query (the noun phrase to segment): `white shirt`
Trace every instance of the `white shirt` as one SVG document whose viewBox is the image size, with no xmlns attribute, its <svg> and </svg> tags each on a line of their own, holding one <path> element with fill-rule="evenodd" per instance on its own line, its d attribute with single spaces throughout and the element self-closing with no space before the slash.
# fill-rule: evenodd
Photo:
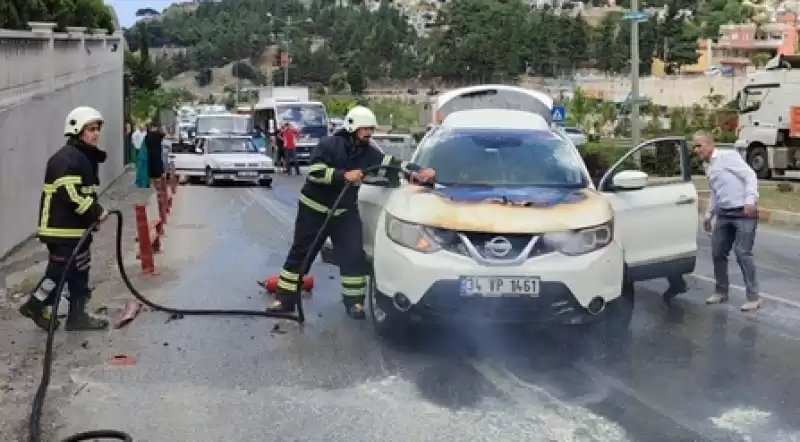
<svg viewBox="0 0 800 442">
<path fill-rule="evenodd" d="M 718 213 L 719 210 L 739 208 L 745 205 L 756 204 L 759 198 L 757 177 L 755 173 L 736 150 L 719 150 L 715 149 L 710 158 L 706 172 L 709 183 L 710 195 L 708 207 L 706 214 L 707 218 Z"/>
<path fill-rule="evenodd" d="M 145 132 L 139 129 L 135 130 L 131 136 L 131 140 L 134 148 L 138 150 L 141 146 L 145 137 Z"/>
</svg>

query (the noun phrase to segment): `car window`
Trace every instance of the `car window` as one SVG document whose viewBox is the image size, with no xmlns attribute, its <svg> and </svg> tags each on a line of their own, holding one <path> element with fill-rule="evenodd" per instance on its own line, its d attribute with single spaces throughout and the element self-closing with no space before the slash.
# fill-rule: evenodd
<svg viewBox="0 0 800 442">
<path fill-rule="evenodd" d="M 530 186 L 582 188 L 588 186 L 589 180 L 584 171 L 580 157 L 572 146 L 564 139 L 549 131 L 482 129 L 437 129 L 423 140 L 419 147 L 415 162 L 421 166 L 436 169 L 437 184 L 495 187 L 521 187 Z"/>
<path fill-rule="evenodd" d="M 257 152 L 257 149 L 250 139 L 244 138 L 212 138 L 207 140 L 207 153 L 253 153 Z"/>
</svg>

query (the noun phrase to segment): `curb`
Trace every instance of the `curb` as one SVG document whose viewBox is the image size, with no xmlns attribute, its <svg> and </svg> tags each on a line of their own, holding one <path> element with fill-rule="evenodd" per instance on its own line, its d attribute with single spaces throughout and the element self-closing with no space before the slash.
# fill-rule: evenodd
<svg viewBox="0 0 800 442">
<path fill-rule="evenodd" d="M 777 226 L 786 227 L 800 230 L 800 213 L 764 208 L 759 208 L 758 211 L 759 222 Z M 708 204 L 708 198 L 698 197 L 698 214 L 704 214 Z"/>
</svg>

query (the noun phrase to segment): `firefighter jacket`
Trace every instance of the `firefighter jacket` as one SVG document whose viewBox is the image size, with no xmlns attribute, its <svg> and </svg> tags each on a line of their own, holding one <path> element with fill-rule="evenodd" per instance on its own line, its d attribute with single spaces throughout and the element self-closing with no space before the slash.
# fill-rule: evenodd
<svg viewBox="0 0 800 442">
<path fill-rule="evenodd" d="M 38 234 L 41 241 L 47 243 L 63 243 L 77 241 L 91 224 L 101 216 L 103 209 L 97 201 L 97 196 L 99 188 L 98 165 L 104 158 L 98 159 L 105 153 L 76 139 L 71 139 L 50 158 L 46 167 L 43 190 L 41 195 Z"/>
<path fill-rule="evenodd" d="M 346 183 L 344 176 L 345 172 L 351 170 L 362 170 L 366 168 L 383 164 L 398 167 L 404 172 L 418 171 L 420 167 L 385 154 L 369 143 L 357 146 L 351 134 L 341 129 L 332 135 L 322 138 L 312 153 L 306 182 L 300 193 L 300 202 L 310 208 L 320 212 L 329 212 Z M 347 191 L 340 202 L 336 215 L 341 214 L 346 210 L 355 208 L 357 203 L 358 185 L 354 184 Z M 382 175 L 383 170 L 372 174 Z"/>
</svg>

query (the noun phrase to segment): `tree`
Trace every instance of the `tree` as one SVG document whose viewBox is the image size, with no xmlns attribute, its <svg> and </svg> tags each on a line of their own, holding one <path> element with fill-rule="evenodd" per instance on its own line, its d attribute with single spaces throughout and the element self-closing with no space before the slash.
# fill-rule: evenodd
<svg viewBox="0 0 800 442">
<path fill-rule="evenodd" d="M 143 30 L 139 33 L 140 39 L 138 57 L 131 54 L 127 54 L 126 61 L 127 63 L 126 68 L 130 72 L 131 78 L 131 83 L 133 88 L 149 91 L 152 91 L 160 88 L 160 83 L 158 73 L 150 56 L 149 51 L 149 43 L 146 37 L 146 30 Z M 138 25 L 141 28 L 146 29 L 146 24 L 142 23 Z"/>
<path fill-rule="evenodd" d="M 354 63 L 348 68 L 347 73 L 347 83 L 349 84 L 351 92 L 356 95 L 361 95 L 366 88 L 367 84 L 365 76 L 362 68 L 360 63 Z"/>
<path fill-rule="evenodd" d="M 27 29 L 27 23 L 32 21 L 55 22 L 59 31 L 64 31 L 67 26 L 81 26 L 90 29 L 103 28 L 112 33 L 115 29 L 112 11 L 104 4 L 103 0 L 0 0 L 0 28 L 13 29 Z"/>
</svg>

